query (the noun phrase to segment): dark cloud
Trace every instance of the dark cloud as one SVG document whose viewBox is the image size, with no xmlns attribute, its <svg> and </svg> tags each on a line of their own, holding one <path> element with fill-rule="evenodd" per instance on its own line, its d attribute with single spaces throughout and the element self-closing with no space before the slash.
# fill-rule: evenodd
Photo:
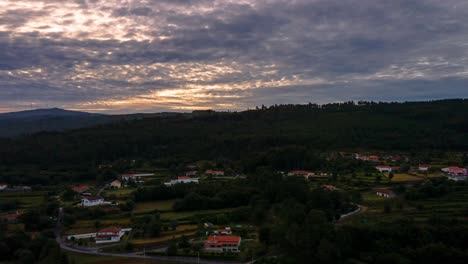
<svg viewBox="0 0 468 264">
<path fill-rule="evenodd" d="M 0 12 L 0 103 L 12 108 L 25 106 L 24 100 L 52 103 L 69 106 L 105 103 L 104 108 L 115 110 L 113 103 L 137 98 L 164 103 L 164 107 L 173 108 L 208 105 L 218 108 L 242 109 L 260 104 L 326 102 L 354 99 L 403 100 L 457 97 L 467 97 L 468 57 L 468 3 L 462 0 L 444 1 L 397 0 L 393 1 L 357 0 L 282 0 L 260 1 L 249 0 L 229 1 L 216 0 L 78 1 L 44 1 L 41 9 L 36 1 L 17 3 L 13 1 Z M 206 97 L 194 97 L 186 103 L 182 101 L 184 96 L 200 93 Z M 117 111 L 130 111 L 131 107 L 122 107 Z M 152 104 L 148 104 L 147 109 L 151 110 Z"/>
</svg>

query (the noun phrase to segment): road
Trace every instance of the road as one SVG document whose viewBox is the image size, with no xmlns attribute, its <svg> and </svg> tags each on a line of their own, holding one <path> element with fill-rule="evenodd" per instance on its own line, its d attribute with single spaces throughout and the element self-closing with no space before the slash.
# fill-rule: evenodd
<svg viewBox="0 0 468 264">
<path fill-rule="evenodd" d="M 54 230 L 56 238 L 57 243 L 60 245 L 61 249 L 72 252 L 83 254 L 87 254 L 105 256 L 118 257 L 133 258 L 146 259 L 166 261 L 170 261 L 182 263 L 188 263 L 211 264 L 241 264 L 241 262 L 229 261 L 206 260 L 193 257 L 167 256 L 150 256 L 138 255 L 134 253 L 110 253 L 100 252 L 95 248 L 89 248 L 72 246 L 63 241 L 60 233 L 61 229 L 61 220 L 63 216 L 63 208 L 59 208 L 59 213 L 56 225 Z"/>
</svg>

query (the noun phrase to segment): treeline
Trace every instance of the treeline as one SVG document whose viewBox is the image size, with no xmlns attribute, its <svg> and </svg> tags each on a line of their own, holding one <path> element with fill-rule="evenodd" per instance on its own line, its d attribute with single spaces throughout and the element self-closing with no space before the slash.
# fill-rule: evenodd
<svg viewBox="0 0 468 264">
<path fill-rule="evenodd" d="M 468 151 L 468 99 L 413 103 L 373 103 L 369 102 L 332 104 L 322 106 L 312 105 L 280 105 L 236 113 L 215 113 L 200 116 L 182 115 L 165 118 L 146 118 L 139 120 L 126 120 L 106 125 L 61 133 L 42 133 L 14 140 L 0 140 L 0 168 L 4 168 L 9 177 L 14 178 L 15 171 L 7 172 L 13 168 L 52 169 L 63 172 L 72 167 L 93 167 L 122 159 L 164 161 L 169 157 L 180 163 L 191 162 L 199 160 L 225 160 L 238 161 L 241 172 L 254 172 L 256 167 L 264 165 L 279 169 L 320 167 L 324 159 L 320 154 L 325 151 L 349 149 L 369 149 L 413 151 L 431 150 L 444 151 L 451 150 Z"/>
</svg>

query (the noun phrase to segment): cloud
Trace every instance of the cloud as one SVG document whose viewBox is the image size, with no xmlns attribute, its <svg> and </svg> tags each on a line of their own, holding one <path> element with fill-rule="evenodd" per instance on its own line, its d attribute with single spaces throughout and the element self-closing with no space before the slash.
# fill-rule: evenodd
<svg viewBox="0 0 468 264">
<path fill-rule="evenodd" d="M 468 97 L 465 87 L 468 82 L 468 22 L 466 1 L 368 0 L 237 0 L 156 0 L 20 1 L 0 0 L 0 103 L 3 109 L 21 109 L 31 104 L 115 112 L 152 111 L 156 109 L 181 110 L 208 108 L 240 110 L 262 104 L 315 102 L 320 103 L 358 99 L 393 100 Z"/>
</svg>

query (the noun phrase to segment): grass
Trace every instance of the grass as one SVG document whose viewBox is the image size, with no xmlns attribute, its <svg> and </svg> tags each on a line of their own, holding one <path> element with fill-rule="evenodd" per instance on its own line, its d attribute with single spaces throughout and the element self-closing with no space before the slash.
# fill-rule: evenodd
<svg viewBox="0 0 468 264">
<path fill-rule="evenodd" d="M 419 177 L 405 173 L 395 173 L 393 179 L 392 177 L 392 182 L 396 182 L 413 181 L 420 181 L 424 180 L 424 177 Z M 388 174 L 385 174 L 385 177 L 388 178 Z"/>
<path fill-rule="evenodd" d="M 236 208 L 228 208 L 228 209 L 208 210 L 189 211 L 177 212 L 166 212 L 161 214 L 161 219 L 164 220 L 179 220 L 186 219 L 199 215 L 206 215 L 224 213 L 229 212 L 235 209 Z"/>
<path fill-rule="evenodd" d="M 19 208 L 17 209 L 27 209 L 37 207 L 45 203 L 44 197 L 45 193 L 46 192 L 42 192 L 38 191 L 39 192 L 22 192 L 0 193 L 0 201 L 13 201 L 15 200 L 19 202 Z"/>
<path fill-rule="evenodd" d="M 136 213 L 141 213 L 155 211 L 155 210 L 162 211 L 168 211 L 172 210 L 172 207 L 175 201 L 176 200 L 165 200 L 165 201 L 145 202 L 140 202 L 136 204 L 133 212 Z"/>
<path fill-rule="evenodd" d="M 468 187 L 464 187 L 453 191 L 445 195 L 438 197 L 413 201 L 405 201 L 401 198 L 386 198 L 380 197 L 371 192 L 363 193 L 363 200 L 362 204 L 368 207 L 368 210 L 364 213 L 353 217 L 346 223 L 369 222 L 390 222 L 400 217 L 409 217 L 419 222 L 426 222 L 431 216 L 435 214 L 440 217 L 450 219 L 454 218 L 468 224 L 467 218 L 468 206 L 466 202 L 468 199 Z M 384 205 L 388 202 L 391 206 L 391 213 L 384 213 Z"/>
<path fill-rule="evenodd" d="M 115 196 L 118 198 L 126 198 L 130 196 L 135 189 L 129 188 L 121 188 L 119 189 L 106 190 L 105 192 L 106 196 L 114 195 Z"/>
<path fill-rule="evenodd" d="M 142 238 L 134 239 L 130 240 L 131 243 L 135 245 L 152 244 L 162 243 L 165 242 L 182 237 L 182 236 L 186 236 L 186 237 L 195 235 L 198 231 L 191 231 L 189 232 L 182 232 L 175 234 L 169 234 L 154 238 Z"/>
</svg>

